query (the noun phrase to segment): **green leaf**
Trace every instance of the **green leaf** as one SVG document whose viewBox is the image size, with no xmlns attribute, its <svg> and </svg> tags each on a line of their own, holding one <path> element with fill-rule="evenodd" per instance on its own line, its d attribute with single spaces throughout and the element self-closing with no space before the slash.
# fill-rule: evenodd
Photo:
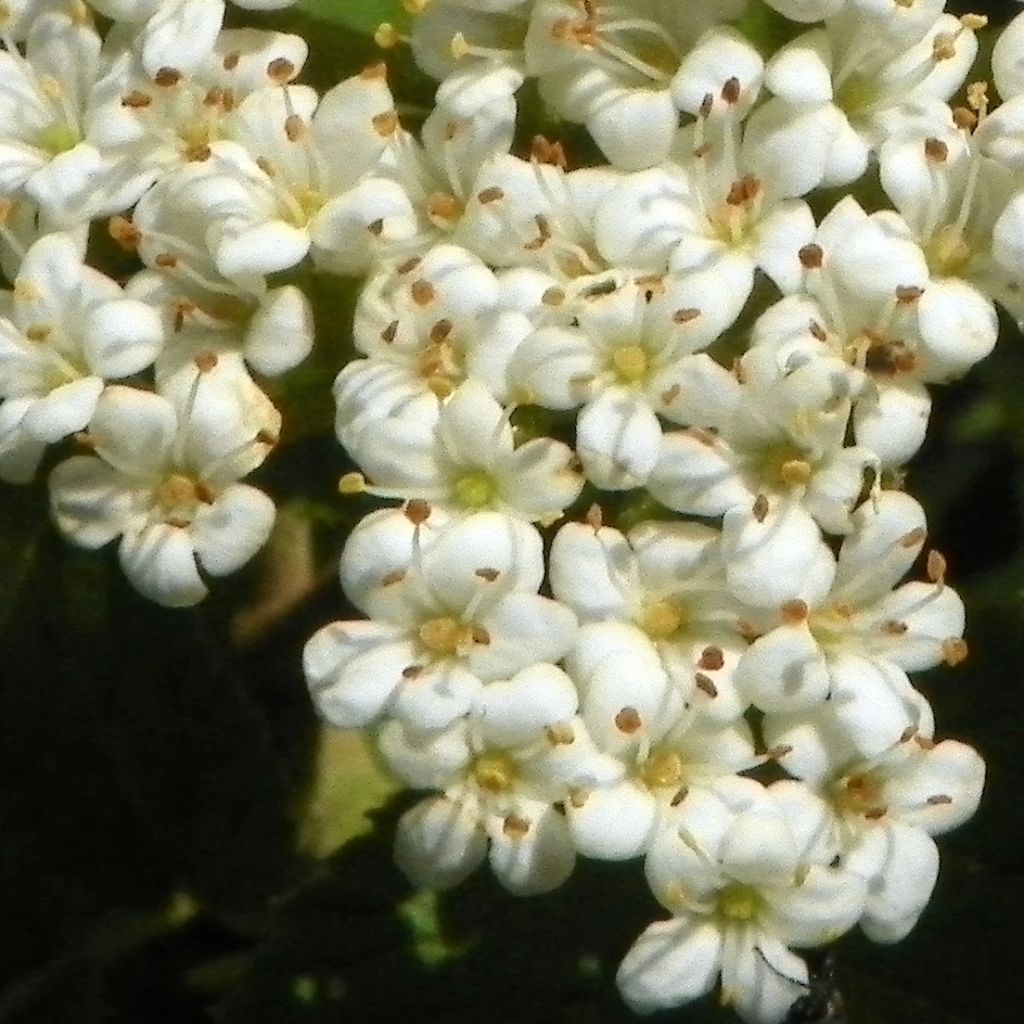
<svg viewBox="0 0 1024 1024">
<path fill-rule="evenodd" d="M 408 25 L 408 17 L 399 0 L 301 0 L 299 6 L 300 10 L 314 17 L 337 24 L 361 33 L 372 34 L 382 22 L 389 22 L 398 26 Z"/>
</svg>

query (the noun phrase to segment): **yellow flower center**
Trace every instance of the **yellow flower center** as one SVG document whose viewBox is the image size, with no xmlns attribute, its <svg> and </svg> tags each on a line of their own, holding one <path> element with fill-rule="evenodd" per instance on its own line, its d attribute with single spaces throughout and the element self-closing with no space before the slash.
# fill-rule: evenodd
<svg viewBox="0 0 1024 1024">
<path fill-rule="evenodd" d="M 663 599 L 648 605 L 644 610 L 641 623 L 641 627 L 654 639 L 668 639 L 680 631 L 687 621 L 686 609 L 679 603 L 669 599 Z"/>
<path fill-rule="evenodd" d="M 718 899 L 718 910 L 721 916 L 731 921 L 744 922 L 750 922 L 758 916 L 763 901 L 757 891 L 750 887 L 738 884 L 733 884 L 724 889 Z"/>
<path fill-rule="evenodd" d="M 622 346 L 616 349 L 612 356 L 612 367 L 621 382 L 628 384 L 634 384 L 640 382 L 647 376 L 649 368 L 649 361 L 647 353 L 642 346 L 634 344 Z"/>
<path fill-rule="evenodd" d="M 82 139 L 81 135 L 76 128 L 67 124 L 60 123 L 47 126 L 40 132 L 37 140 L 40 148 L 55 156 L 73 149 Z"/>
<path fill-rule="evenodd" d="M 472 509 L 483 509 L 492 505 L 497 495 L 497 487 L 492 477 L 484 471 L 475 471 L 462 475 L 455 483 L 453 489 L 455 499 L 464 507 Z"/>
<path fill-rule="evenodd" d="M 513 789 L 515 784 L 517 775 L 515 763 L 508 755 L 501 753 L 488 753 L 477 758 L 471 770 L 471 776 L 478 786 L 486 792 L 494 794 L 506 793 Z"/>
</svg>

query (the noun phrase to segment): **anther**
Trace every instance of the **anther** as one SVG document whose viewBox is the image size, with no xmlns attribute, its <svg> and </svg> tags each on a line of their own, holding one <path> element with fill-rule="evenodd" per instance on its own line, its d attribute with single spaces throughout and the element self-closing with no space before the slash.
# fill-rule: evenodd
<svg viewBox="0 0 1024 1024">
<path fill-rule="evenodd" d="M 965 107 L 955 107 L 952 112 L 953 121 L 957 128 L 970 133 L 976 128 L 979 120 L 977 114 Z"/>
<path fill-rule="evenodd" d="M 953 803 L 952 797 L 947 794 L 934 794 L 936 795 L 929 796 L 925 802 L 929 806 L 935 806 L 948 805 Z"/>
<path fill-rule="evenodd" d="M 945 639 L 942 644 L 943 657 L 946 664 L 951 667 L 955 667 L 965 661 L 969 653 L 969 649 L 966 641 L 961 638 L 954 638 Z"/>
<path fill-rule="evenodd" d="M 564 291 L 556 286 L 552 286 L 545 290 L 541 298 L 542 304 L 553 307 L 561 306 L 566 301 L 566 295 Z"/>
<path fill-rule="evenodd" d="M 390 587 L 403 581 L 406 576 L 406 572 L 401 569 L 397 569 L 382 576 L 378 582 L 378 587 Z"/>
<path fill-rule="evenodd" d="M 434 301 L 436 294 L 434 287 L 430 282 L 424 279 L 418 279 L 411 284 L 410 293 L 416 305 L 425 306 Z"/>
<path fill-rule="evenodd" d="M 677 310 L 673 314 L 672 320 L 676 324 L 685 324 L 690 323 L 699 318 L 701 314 L 701 310 L 693 307 L 688 307 Z"/>
<path fill-rule="evenodd" d="M 708 646 L 702 651 L 700 659 L 698 662 L 698 667 L 706 671 L 719 671 L 724 665 L 725 661 L 723 652 L 720 648 L 713 646 Z"/>
<path fill-rule="evenodd" d="M 532 139 L 530 157 L 531 161 L 552 166 L 564 171 L 567 167 L 567 159 L 562 144 L 558 142 L 553 142 L 541 135 L 537 135 Z"/>
<path fill-rule="evenodd" d="M 780 609 L 780 614 L 782 621 L 785 625 L 797 625 L 806 621 L 809 614 L 809 608 L 806 602 L 800 599 L 794 599 L 784 602 Z"/>
<path fill-rule="evenodd" d="M 475 570 L 474 575 L 479 578 L 491 583 L 495 582 L 500 577 L 500 571 L 492 567 L 482 567 Z"/>
<path fill-rule="evenodd" d="M 121 101 L 121 106 L 130 109 L 144 109 L 148 107 L 152 104 L 152 97 L 141 90 L 133 90 L 123 97 Z"/>
<path fill-rule="evenodd" d="M 603 510 L 599 504 L 595 503 L 589 507 L 586 516 L 586 523 L 596 532 L 602 528 L 604 524 Z"/>
<path fill-rule="evenodd" d="M 360 472 L 350 472 L 341 477 L 338 484 L 338 491 L 343 495 L 353 495 L 365 492 L 367 486 L 365 477 Z"/>
<path fill-rule="evenodd" d="M 411 499 L 405 505 L 403 511 L 406 518 L 416 526 L 420 526 L 428 520 L 432 512 L 431 505 L 422 499 Z"/>
<path fill-rule="evenodd" d="M 815 243 L 808 243 L 800 248 L 798 252 L 798 257 L 801 264 L 804 268 L 809 270 L 822 268 L 824 255 L 822 247 Z"/>
<path fill-rule="evenodd" d="M 794 749 L 792 745 L 784 744 L 778 744 L 767 750 L 765 754 L 765 758 L 770 761 L 778 761 L 790 754 Z"/>
<path fill-rule="evenodd" d="M 636 708 L 628 706 L 620 710 L 615 716 L 614 721 L 616 728 L 621 732 L 628 735 L 632 735 L 639 731 L 642 727 L 643 723 L 640 715 Z"/>
<path fill-rule="evenodd" d="M 926 570 L 927 576 L 932 583 L 939 584 L 943 582 L 947 569 L 947 563 L 945 558 L 939 551 L 933 550 L 927 555 Z"/>
<path fill-rule="evenodd" d="M 199 373 L 203 374 L 211 372 L 218 365 L 218 357 L 216 353 L 212 352 L 198 353 L 194 358 L 194 363 Z"/>
<path fill-rule="evenodd" d="M 269 62 L 266 73 L 270 80 L 279 85 L 284 85 L 293 80 L 297 73 L 297 70 L 294 64 L 286 58 L 278 57 Z"/>
<path fill-rule="evenodd" d="M 392 344 L 397 336 L 400 324 L 398 320 L 393 320 L 383 330 L 380 335 L 382 341 L 386 344 Z"/>
<path fill-rule="evenodd" d="M 436 322 L 431 328 L 429 334 L 429 338 L 430 342 L 436 345 L 442 344 L 448 339 L 452 332 L 453 328 L 453 324 L 451 320 L 447 319 L 443 319 Z"/>
<path fill-rule="evenodd" d="M 371 123 L 374 130 L 381 138 L 389 138 L 395 134 L 400 126 L 400 122 L 397 113 L 393 110 L 374 115 L 371 119 Z"/>
<path fill-rule="evenodd" d="M 375 237 L 379 237 L 383 234 L 384 226 L 384 221 L 381 217 L 368 223 L 366 226 L 368 232 Z"/>
<path fill-rule="evenodd" d="M 284 129 L 286 137 L 290 142 L 297 142 L 304 138 L 307 132 L 307 128 L 306 124 L 298 114 L 291 114 L 285 120 L 284 125 Z"/>
<path fill-rule="evenodd" d="M 416 256 L 409 259 L 400 264 L 396 268 L 396 272 L 400 275 L 405 275 L 411 272 L 419 266 L 422 260 L 421 257 Z"/>
<path fill-rule="evenodd" d="M 423 666 L 412 664 L 407 666 L 402 670 L 401 675 L 404 679 L 414 679 L 423 673 Z"/>
<path fill-rule="evenodd" d="M 897 301 L 902 304 L 911 304 L 919 300 L 924 293 L 924 289 L 917 286 L 898 286 L 895 291 Z"/>
<path fill-rule="evenodd" d="M 924 527 L 918 527 L 899 538 L 899 543 L 902 548 L 909 549 L 915 547 L 923 543 L 927 535 L 926 531 Z"/>
<path fill-rule="evenodd" d="M 948 159 L 949 153 L 948 144 L 938 138 L 930 137 L 924 141 L 924 151 L 927 158 L 936 163 L 943 163 Z"/>
<path fill-rule="evenodd" d="M 230 72 L 235 70 L 239 65 L 241 57 L 240 53 L 236 51 L 232 51 L 225 55 L 222 62 L 223 69 Z"/>
<path fill-rule="evenodd" d="M 170 88 L 175 86 L 182 80 L 183 76 L 182 72 L 177 69 L 169 67 L 164 67 L 159 69 L 153 77 L 155 84 L 164 88 Z"/>
<path fill-rule="evenodd" d="M 741 85 L 739 79 L 734 76 L 727 79 L 722 88 L 721 92 L 721 96 L 724 101 L 730 105 L 734 105 L 739 101 L 741 93 Z"/>
<path fill-rule="evenodd" d="M 759 523 L 763 523 L 768 516 L 770 508 L 768 498 L 764 495 L 759 493 L 756 497 L 752 507 L 752 514 L 755 520 Z"/>
<path fill-rule="evenodd" d="M 549 743 L 553 746 L 567 746 L 572 744 L 575 740 L 575 734 L 570 724 L 565 723 L 561 723 L 556 725 L 545 728 L 545 733 Z"/>
<path fill-rule="evenodd" d="M 483 206 L 503 199 L 505 195 L 504 191 L 499 186 L 491 186 L 484 189 L 477 194 L 477 199 Z"/>
<path fill-rule="evenodd" d="M 113 216 L 108 222 L 108 232 L 111 238 L 123 249 L 129 252 L 135 252 L 142 239 L 142 234 L 129 220 L 122 216 Z"/>
<path fill-rule="evenodd" d="M 502 829 L 505 835 L 514 839 L 522 839 L 528 834 L 531 824 L 529 820 L 515 814 L 510 814 L 504 818 Z"/>
<path fill-rule="evenodd" d="M 699 672 L 695 674 L 694 680 L 696 687 L 707 696 L 713 699 L 718 696 L 718 691 L 716 686 L 712 680 L 705 674 Z"/>
</svg>

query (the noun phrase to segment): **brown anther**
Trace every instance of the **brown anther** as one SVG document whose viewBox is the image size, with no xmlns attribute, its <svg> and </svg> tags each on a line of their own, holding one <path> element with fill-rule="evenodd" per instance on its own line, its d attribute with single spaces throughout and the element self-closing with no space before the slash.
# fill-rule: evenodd
<svg viewBox="0 0 1024 1024">
<path fill-rule="evenodd" d="M 406 275 L 416 269 L 422 261 L 422 258 L 417 256 L 409 259 L 400 264 L 396 268 L 396 272 L 400 275 Z"/>
<path fill-rule="evenodd" d="M 724 653 L 719 647 L 713 646 L 708 646 L 702 651 L 700 659 L 697 664 L 700 669 L 707 671 L 719 671 L 725 664 Z"/>
<path fill-rule="evenodd" d="M 500 577 L 500 571 L 492 567 L 482 567 L 475 570 L 474 575 L 479 578 L 491 583 L 495 582 Z"/>
<path fill-rule="evenodd" d="M 699 318 L 701 314 L 701 310 L 693 307 L 688 307 L 677 310 L 673 314 L 672 319 L 675 324 L 687 324 Z"/>
<path fill-rule="evenodd" d="M 210 159 L 212 155 L 212 151 L 210 146 L 206 144 L 197 144 L 186 147 L 184 151 L 185 158 L 190 162 L 199 163 L 204 162 Z"/>
<path fill-rule="evenodd" d="M 139 90 L 133 90 L 123 97 L 121 101 L 121 106 L 130 109 L 144 109 L 148 107 L 152 104 L 152 98 L 149 94 Z"/>
<path fill-rule="evenodd" d="M 375 132 L 382 138 L 389 138 L 395 134 L 400 126 L 400 122 L 397 113 L 393 110 L 374 115 L 371 119 L 371 123 Z"/>
<path fill-rule="evenodd" d="M 612 278 L 608 278 L 590 285 L 580 291 L 580 296 L 588 300 L 605 296 L 615 293 L 618 287 L 617 282 Z"/>
<path fill-rule="evenodd" d="M 439 345 L 445 342 L 450 336 L 454 326 L 451 320 L 447 319 L 443 319 L 436 322 L 431 328 L 429 334 L 429 339 L 432 344 Z"/>
<path fill-rule="evenodd" d="M 207 373 L 213 370 L 218 364 L 218 357 L 216 353 L 212 352 L 204 352 L 197 354 L 194 358 L 194 364 L 200 373 Z"/>
<path fill-rule="evenodd" d="M 422 306 L 426 306 L 433 302 L 436 296 L 436 292 L 432 284 L 428 281 L 424 279 L 418 279 L 411 284 L 410 291 L 411 296 L 416 304 Z"/>
<path fill-rule="evenodd" d="M 939 33 L 932 39 L 932 56 L 933 60 L 940 62 L 953 59 L 956 55 L 956 36 L 949 33 Z"/>
<path fill-rule="evenodd" d="M 239 65 L 241 58 L 241 54 L 235 50 L 225 55 L 222 62 L 223 69 L 230 72 L 235 70 Z"/>
<path fill-rule="evenodd" d="M 923 543 L 926 538 L 927 534 L 924 527 L 918 527 L 902 536 L 899 540 L 900 546 L 906 549 L 915 547 Z"/>
<path fill-rule="evenodd" d="M 929 580 L 933 583 L 943 583 L 947 569 L 947 563 L 945 557 L 938 550 L 933 550 L 928 553 L 926 565 L 926 572 Z"/>
<path fill-rule="evenodd" d="M 822 248 L 816 243 L 809 243 L 798 249 L 798 257 L 801 264 L 804 268 L 809 270 L 822 268 L 824 256 Z"/>
<path fill-rule="evenodd" d="M 806 621 L 809 615 L 809 608 L 806 602 L 801 599 L 793 599 L 784 602 L 780 609 L 780 614 L 782 622 L 786 625 L 798 625 Z"/>
<path fill-rule="evenodd" d="M 32 325 L 24 329 L 24 334 L 27 339 L 33 342 L 38 343 L 44 342 L 52 333 L 52 327 L 48 325 Z"/>
<path fill-rule="evenodd" d="M 816 321 L 812 320 L 809 325 L 809 330 L 812 336 L 813 337 L 820 342 L 826 342 L 828 336 L 824 327 Z"/>
<path fill-rule="evenodd" d="M 752 514 L 755 520 L 759 523 L 763 523 L 769 514 L 770 508 L 768 498 L 764 495 L 759 493 L 756 497 L 752 507 Z"/>
<path fill-rule="evenodd" d="M 168 67 L 164 67 L 159 69 L 153 77 L 155 84 L 161 87 L 166 88 L 174 87 L 180 82 L 183 77 L 182 72 L 174 68 Z"/>
<path fill-rule="evenodd" d="M 386 344 L 392 344 L 397 336 L 400 324 L 398 320 L 393 320 L 383 330 L 380 335 L 382 341 Z"/>
<path fill-rule="evenodd" d="M 165 520 L 166 525 L 170 526 L 177 529 L 187 529 L 191 524 L 188 520 L 181 517 L 171 516 Z"/>
<path fill-rule="evenodd" d="M 936 795 L 929 796 L 925 802 L 929 806 L 935 806 L 948 805 L 953 803 L 952 797 L 947 794 L 934 794 Z"/>
<path fill-rule="evenodd" d="M 558 142 L 553 142 L 538 134 L 532 139 L 530 157 L 533 162 L 554 166 L 562 170 L 567 169 L 567 159 L 562 144 Z"/>
<path fill-rule="evenodd" d="M 660 397 L 663 404 L 668 405 L 672 404 L 680 395 L 682 392 L 682 388 L 680 384 L 674 384 L 663 392 Z"/>
<path fill-rule="evenodd" d="M 489 646 L 491 642 L 491 638 L 489 633 L 483 626 L 475 625 L 470 628 L 470 635 L 473 643 L 483 646 Z"/>
<path fill-rule="evenodd" d="M 545 290 L 541 298 L 542 305 L 556 307 L 562 305 L 566 299 L 566 295 L 564 291 L 556 286 L 552 286 Z"/>
<path fill-rule="evenodd" d="M 423 673 L 423 666 L 412 664 L 407 666 L 402 670 L 401 675 L 404 679 L 414 679 Z"/>
<path fill-rule="evenodd" d="M 421 499 L 411 499 L 405 505 L 403 511 L 406 518 L 416 526 L 421 525 L 427 521 L 431 515 L 432 509 L 428 502 Z"/>
<path fill-rule="evenodd" d="M 278 57 L 268 63 L 266 72 L 271 81 L 279 85 L 283 85 L 293 80 L 297 73 L 297 68 L 288 58 Z"/>
<path fill-rule="evenodd" d="M 546 215 L 538 213 L 534 217 L 534 221 L 537 228 L 539 241 L 543 244 L 552 238 L 552 231 L 550 221 Z"/>
<path fill-rule="evenodd" d="M 785 757 L 793 751 L 792 745 L 784 744 L 777 744 L 766 751 L 765 756 L 767 760 L 774 761 L 780 760 Z"/>
<path fill-rule="evenodd" d="M 136 251 L 142 239 L 142 234 L 130 221 L 121 216 L 113 216 L 108 222 L 108 232 L 111 238 L 123 249 L 130 252 Z"/>
<path fill-rule="evenodd" d="M 924 289 L 917 286 L 898 286 L 895 291 L 897 301 L 902 304 L 911 304 L 919 300 L 924 293 Z"/>
<path fill-rule="evenodd" d="M 674 808 L 679 806 L 686 799 L 689 791 L 687 787 L 680 787 L 672 797 L 670 801 L 670 806 Z"/>
<path fill-rule="evenodd" d="M 741 620 L 736 625 L 736 631 L 747 643 L 752 643 L 762 635 L 760 629 L 750 622 Z"/>
<path fill-rule="evenodd" d="M 579 809 L 585 806 L 589 793 L 585 790 L 578 788 L 573 788 L 569 790 L 569 802 L 574 808 Z"/>
<path fill-rule="evenodd" d="M 386 63 L 382 61 L 378 61 L 363 68 L 359 73 L 359 77 L 365 81 L 372 81 L 381 80 L 386 81 L 388 72 Z"/>
<path fill-rule="evenodd" d="M 703 97 L 698 112 L 698 117 L 705 118 L 709 117 L 712 111 L 714 103 L 714 96 L 710 93 L 706 93 Z"/>
<path fill-rule="evenodd" d="M 296 114 L 292 114 L 285 118 L 284 127 L 285 137 L 291 142 L 298 142 L 305 136 L 307 128 L 306 124 L 300 116 Z"/>
<path fill-rule="evenodd" d="M 504 818 L 502 829 L 504 834 L 510 838 L 515 839 L 523 839 L 529 832 L 531 825 L 530 820 L 515 814 L 509 814 Z"/>
<path fill-rule="evenodd" d="M 932 137 L 928 137 L 924 143 L 924 151 L 927 158 L 936 163 L 944 163 L 948 159 L 949 151 L 947 143 L 939 139 Z"/>
<path fill-rule="evenodd" d="M 891 636 L 901 636 L 907 633 L 909 628 L 906 622 L 895 620 L 889 620 L 883 624 L 882 631 Z"/>
<path fill-rule="evenodd" d="M 965 107 L 958 107 L 953 109 L 952 114 L 953 120 L 956 127 L 969 133 L 974 131 L 977 126 L 979 120 L 976 113 Z"/>
<path fill-rule="evenodd" d="M 264 429 L 260 429 L 256 434 L 254 438 L 254 442 L 260 444 L 273 447 L 279 443 L 280 439 L 279 435 L 275 434 L 268 430 Z"/>
<path fill-rule="evenodd" d="M 272 178 L 276 177 L 276 172 L 274 166 L 269 159 L 261 155 L 256 158 L 255 162 L 260 169 L 268 178 Z"/>
<path fill-rule="evenodd" d="M 935 741 L 928 737 L 917 735 L 915 737 L 915 741 L 921 750 L 928 751 L 934 749 L 936 745 Z"/>
<path fill-rule="evenodd" d="M 614 719 L 614 724 L 619 731 L 627 735 L 632 735 L 639 731 L 643 725 L 641 717 L 636 708 L 628 706 L 620 710 L 616 715 Z"/>
<path fill-rule="evenodd" d="M 887 814 L 887 807 L 883 806 L 872 808 L 864 812 L 864 817 L 869 820 L 879 820 Z"/>
<path fill-rule="evenodd" d="M 427 201 L 426 208 L 428 216 L 434 221 L 449 222 L 456 221 L 462 215 L 464 208 L 461 202 L 453 195 L 441 192 L 431 194 Z"/>
<path fill-rule="evenodd" d="M 740 206 L 748 204 L 756 198 L 761 189 L 761 183 L 757 178 L 751 175 L 744 175 L 743 177 L 732 183 L 726 197 L 726 204 L 734 206 Z"/>
<path fill-rule="evenodd" d="M 556 725 L 546 727 L 545 732 L 547 739 L 552 746 L 567 746 L 573 744 L 576 738 L 572 726 L 567 723 L 561 723 Z"/>
<path fill-rule="evenodd" d="M 586 515 L 586 522 L 595 532 L 601 529 L 604 524 L 603 510 L 599 504 L 595 503 L 588 508 Z"/>
<path fill-rule="evenodd" d="M 739 101 L 741 93 L 741 85 L 739 79 L 734 76 L 726 80 L 722 87 L 721 94 L 722 99 L 730 105 L 734 105 Z"/>
<path fill-rule="evenodd" d="M 698 672 L 695 675 L 694 679 L 696 687 L 707 696 L 712 699 L 718 697 L 718 691 L 716 686 L 712 680 L 706 674 Z"/>
<path fill-rule="evenodd" d="M 93 435 L 86 431 L 80 431 L 73 435 L 72 440 L 75 446 L 82 451 L 91 452 L 95 451 L 96 447 L 96 441 Z"/>
<path fill-rule="evenodd" d="M 391 572 L 386 574 L 379 579 L 378 586 L 383 587 L 388 587 L 401 582 L 406 578 L 406 571 L 401 569 L 396 569 Z"/>
<path fill-rule="evenodd" d="M 209 485 L 202 481 L 197 481 L 195 485 L 195 492 L 197 500 L 206 505 L 212 505 L 216 497 Z"/>
<path fill-rule="evenodd" d="M 375 237 L 379 237 L 383 234 L 384 228 L 384 221 L 381 217 L 370 222 L 366 226 L 368 232 Z"/>
<path fill-rule="evenodd" d="M 477 194 L 478 201 L 483 205 L 487 205 L 502 200 L 505 195 L 504 190 L 497 186 L 492 186 L 484 189 Z"/>
<path fill-rule="evenodd" d="M 968 657 L 969 649 L 966 641 L 961 638 L 948 638 L 942 642 L 942 650 L 945 663 L 951 667 L 954 667 L 962 663 Z"/>
</svg>

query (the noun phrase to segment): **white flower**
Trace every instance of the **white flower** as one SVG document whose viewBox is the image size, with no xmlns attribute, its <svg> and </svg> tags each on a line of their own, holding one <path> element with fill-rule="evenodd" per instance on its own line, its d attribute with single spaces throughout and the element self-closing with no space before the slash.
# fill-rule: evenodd
<svg viewBox="0 0 1024 1024">
<path fill-rule="evenodd" d="M 351 474 L 341 480 L 344 493 L 368 492 L 384 497 L 419 498 L 463 514 L 492 509 L 529 521 L 556 520 L 579 495 L 583 480 L 574 467 L 574 452 L 563 443 L 547 438 L 535 438 L 517 447 L 508 414 L 478 380 L 466 380 L 432 418 L 408 416 L 384 420 L 368 420 L 347 449 L 373 484 L 369 487 L 361 474 Z"/>
<path fill-rule="evenodd" d="M 459 883 L 489 854 L 491 867 L 502 886 L 518 896 L 546 892 L 562 884 L 572 871 L 576 857 L 566 820 L 555 805 L 567 799 L 574 786 L 614 780 L 620 768 L 596 752 L 575 712 L 577 695 L 569 678 L 553 665 L 535 664 L 506 680 L 493 682 L 480 694 L 470 718 L 424 744 L 414 744 L 397 722 L 387 723 L 379 735 L 380 749 L 391 770 L 416 787 L 442 790 L 443 795 L 425 800 L 403 816 L 397 828 L 395 860 L 416 885 L 441 890 Z"/>
<path fill-rule="evenodd" d="M 844 864 L 868 882 L 867 902 L 861 926 L 874 942 L 899 942 L 913 927 L 930 898 L 938 874 L 939 852 L 932 837 L 956 827 L 972 816 L 980 801 L 985 775 L 985 763 L 971 747 L 949 739 L 939 743 L 916 735 L 876 759 L 844 765 L 826 791 L 846 831 Z"/>
<path fill-rule="evenodd" d="M 759 637 L 743 655 L 736 673 L 736 685 L 745 698 L 767 712 L 796 712 L 812 708 L 830 697 L 837 720 L 856 750 L 872 755 L 891 744 L 911 723 L 903 704 L 910 686 L 904 671 L 926 669 L 944 660 L 957 664 L 966 653 L 962 639 L 965 612 L 957 593 L 943 582 L 944 562 L 936 553 L 929 561 L 930 581 L 897 585 L 919 555 L 925 537 L 924 514 L 915 500 L 900 492 L 884 492 L 866 502 L 853 514 L 855 531 L 844 540 L 837 560 L 826 559 L 820 593 L 809 601 L 789 601 L 781 610 L 782 622 Z"/>
<path fill-rule="evenodd" d="M 506 363 L 520 340 L 530 329 L 530 318 L 514 309 L 505 309 L 499 280 L 474 254 L 452 245 L 438 245 L 422 257 L 378 272 L 363 287 L 357 304 L 353 328 L 355 348 L 366 357 L 349 362 L 338 375 L 333 388 L 337 409 L 336 432 L 343 445 L 356 437 L 366 421 L 394 415 L 434 417 L 442 402 L 468 377 L 480 381 L 499 402 L 506 398 Z"/>
<path fill-rule="evenodd" d="M 228 575 L 243 566 L 265 543 L 276 516 L 272 500 L 256 488 L 236 482 L 262 462 L 274 441 L 279 423 L 255 422 L 246 409 L 225 401 L 221 390 L 205 392 L 199 375 L 190 401 L 183 409 L 162 396 L 117 385 L 108 388 L 100 398 L 90 424 L 88 443 L 96 455 L 76 456 L 60 464 L 50 476 L 51 507 L 58 528 L 76 545 L 97 549 L 120 535 L 119 558 L 126 576 L 143 595 L 163 605 L 174 607 L 194 605 L 208 593 L 200 569 L 213 576 Z"/>
<path fill-rule="evenodd" d="M 528 162 L 509 155 L 496 155 L 482 165 L 453 239 L 482 258 L 489 265 L 501 267 L 535 266 L 564 281 L 606 269 L 606 262 L 594 248 L 594 219 L 597 206 L 619 179 L 617 174 L 608 168 L 585 168 L 570 172 L 564 169 L 564 158 L 545 149 Z"/>
<path fill-rule="evenodd" d="M 680 4 L 666 0 L 638 0 L 582 4 L 569 0 L 536 0 L 524 46 L 528 71 L 538 77 L 542 97 L 567 119 L 584 124 L 613 165 L 630 170 L 656 165 L 667 156 L 679 119 L 678 97 L 684 110 L 687 98 L 700 89 L 725 65 L 724 79 L 737 74 L 746 82 L 759 78 L 762 63 L 754 48 L 737 35 L 714 36 L 702 44 L 707 52 L 695 56 L 689 67 L 686 58 L 705 29 L 741 12 L 744 4 L 733 0 L 710 0 L 699 5 Z"/>
<path fill-rule="evenodd" d="M 158 315 L 142 303 L 126 297 L 117 283 L 84 264 L 81 240 L 65 234 L 51 234 L 37 241 L 25 256 L 0 320 L 0 395 L 5 413 L 4 447 L 13 446 L 3 455 L 0 471 L 7 478 L 24 480 L 33 473 L 45 446 L 86 428 L 106 381 L 128 377 L 149 367 L 160 350 L 165 336 Z M 17 438 L 6 436 L 16 430 Z"/>
<path fill-rule="evenodd" d="M 708 356 L 693 354 L 714 340 L 722 326 L 721 307 L 727 304 L 728 285 L 709 273 L 698 281 L 642 280 L 619 283 L 612 277 L 602 277 L 572 290 L 579 298 L 558 305 L 558 323 L 543 326 L 522 340 L 507 367 L 511 386 L 522 402 L 563 411 L 582 404 L 577 422 L 576 450 L 588 479 L 604 490 L 624 490 L 644 485 L 657 462 L 662 433 L 657 413 L 682 423 L 712 417 L 714 401 L 702 401 L 733 382 L 729 374 Z"/>
<path fill-rule="evenodd" d="M 936 5 L 913 3 L 913 23 L 903 37 L 889 32 L 896 20 L 866 17 L 858 7 L 850 5 L 824 24 L 787 44 L 769 60 L 764 82 L 775 97 L 753 114 L 748 125 L 749 144 L 778 154 L 777 160 L 800 153 L 813 185 L 837 186 L 856 180 L 866 171 L 870 155 L 887 138 L 912 124 L 929 124 L 942 119 L 945 100 L 961 86 L 977 53 L 976 18 L 944 15 L 922 25 L 915 19 Z M 903 5 L 886 5 L 892 12 Z"/>
<path fill-rule="evenodd" d="M 790 946 L 805 948 L 825 944 L 847 931 L 862 914 L 865 896 L 864 880 L 845 869 L 826 866 L 837 849 L 827 836 L 829 812 L 825 803 L 797 783 L 781 783 L 766 790 L 753 781 L 737 778 L 731 787 L 714 791 L 694 789 L 681 801 L 671 825 L 659 833 L 644 864 L 654 894 L 676 916 L 653 924 L 637 939 L 618 970 L 617 981 L 625 1000 L 638 1013 L 684 1004 L 709 992 L 721 975 L 722 1001 L 733 1005 L 742 1018 L 752 1024 L 779 1024 L 807 985 L 807 965 L 788 950 Z"/>
<path fill-rule="evenodd" d="M 341 575 L 348 598 L 371 620 L 335 622 L 315 633 L 303 652 L 305 673 L 319 709 L 333 724 L 348 728 L 365 726 L 393 714 L 416 734 L 444 728 L 466 713 L 483 684 L 512 675 L 536 663 L 558 661 L 568 649 L 576 633 L 576 618 L 568 608 L 536 593 L 544 571 L 540 537 L 531 526 L 492 512 L 470 516 L 447 527 L 422 550 L 414 543 L 411 561 L 403 568 L 406 545 L 399 539 L 395 559 L 380 559 L 381 541 L 393 547 L 395 530 L 407 531 L 398 521 L 376 520 L 353 532 L 342 556 Z"/>
<path fill-rule="evenodd" d="M 49 10 L 34 19 L 26 37 L 24 56 L 15 48 L 0 50 L 0 78 L 5 83 L 0 99 L 0 195 L 26 194 L 54 217 L 64 212 L 64 195 L 70 180 L 79 178 L 72 166 L 77 160 L 76 148 L 82 142 L 88 110 L 97 78 L 101 74 L 100 37 L 88 20 Z M 88 220 L 88 213 L 79 213 L 67 226 Z"/>
<path fill-rule="evenodd" d="M 589 721 L 593 734 L 626 738 L 612 725 L 623 707 L 633 707 L 629 690 L 644 666 L 649 666 L 655 680 L 651 692 L 674 689 L 673 715 L 686 703 L 699 711 L 701 716 L 720 724 L 732 722 L 745 711 L 732 683 L 733 673 L 746 644 L 740 637 L 743 609 L 728 592 L 717 531 L 703 524 L 650 522 L 635 527 L 626 535 L 600 524 L 566 523 L 552 542 L 548 571 L 553 595 L 573 609 L 584 624 L 571 660 L 582 684 L 589 673 L 598 671 L 613 689 L 620 688 L 622 703 L 616 707 L 610 695 L 605 704 L 611 712 L 607 722 Z M 671 716 L 650 722 L 629 714 L 632 745 L 644 741 L 657 742 L 677 721 Z M 604 657 L 625 648 L 636 658 L 631 669 L 616 676 L 603 670 Z"/>
</svg>

